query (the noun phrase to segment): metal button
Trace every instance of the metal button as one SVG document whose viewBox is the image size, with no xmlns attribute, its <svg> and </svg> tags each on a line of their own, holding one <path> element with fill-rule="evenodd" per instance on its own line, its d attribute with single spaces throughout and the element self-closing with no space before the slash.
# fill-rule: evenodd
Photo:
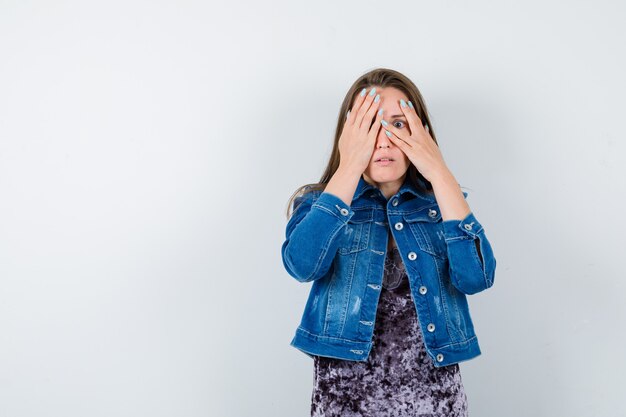
<svg viewBox="0 0 626 417">
<path fill-rule="evenodd" d="M 429 209 L 429 215 L 432 219 L 433 218 L 437 216 L 437 211 L 433 209 Z"/>
<path fill-rule="evenodd" d="M 393 206 L 397 206 L 398 204 L 398 200 L 397 198 L 393 200 L 392 203 Z"/>
<path fill-rule="evenodd" d="M 342 208 L 340 211 L 342 215 L 347 216 L 349 214 L 349 210 L 345 209 L 347 208 Z"/>
<path fill-rule="evenodd" d="M 424 295 L 425 294 L 427 293 L 427 288 L 425 286 L 421 286 L 419 289 L 420 294 Z"/>
<path fill-rule="evenodd" d="M 470 230 L 472 229 L 472 225 L 473 223 L 471 224 L 465 224 L 464 227 L 466 230 Z"/>
<path fill-rule="evenodd" d="M 436 358 L 438 362 L 442 362 L 444 357 L 443 354 L 439 353 L 441 354 L 437 354 Z"/>
<path fill-rule="evenodd" d="M 417 254 L 415 252 L 411 252 L 408 254 L 408 258 L 411 260 L 415 260 L 417 258 Z"/>
<path fill-rule="evenodd" d="M 434 332 L 435 328 L 435 325 L 433 323 L 429 323 L 427 327 L 427 330 L 430 332 Z"/>
<path fill-rule="evenodd" d="M 396 230 L 401 230 L 403 229 L 403 225 L 402 222 L 397 222 L 394 226 Z"/>
</svg>

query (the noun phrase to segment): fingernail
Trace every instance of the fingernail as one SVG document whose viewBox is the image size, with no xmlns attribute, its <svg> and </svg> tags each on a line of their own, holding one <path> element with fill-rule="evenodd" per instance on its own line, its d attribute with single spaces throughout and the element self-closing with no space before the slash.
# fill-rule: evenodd
<svg viewBox="0 0 626 417">
<path fill-rule="evenodd" d="M 408 107 L 407 106 L 406 102 L 402 99 L 400 101 L 401 107 L 406 108 L 404 107 Z"/>
<path fill-rule="evenodd" d="M 387 123 L 384 119 L 382 121 L 381 119 L 381 124 L 386 127 L 388 125 L 388 121 Z"/>
<path fill-rule="evenodd" d="M 377 103 L 380 99 L 380 98 L 379 94 L 377 94 L 374 100 L 374 103 Z"/>
<path fill-rule="evenodd" d="M 350 111 L 349 109 L 348 112 L 346 114 L 346 119 L 349 117 Z"/>
<path fill-rule="evenodd" d="M 374 86 L 370 91 L 369 95 L 372 96 L 374 96 L 376 89 Z"/>
<path fill-rule="evenodd" d="M 409 106 L 413 109 L 414 109 L 414 107 L 411 101 L 408 101 Z"/>
<path fill-rule="evenodd" d="M 383 112 L 383 111 L 382 107 L 378 112 L 378 116 L 382 116 Z"/>
<path fill-rule="evenodd" d="M 392 137 L 392 135 L 389 131 L 385 130 L 385 132 L 388 137 Z"/>
<path fill-rule="evenodd" d="M 365 88 L 363 88 L 360 93 L 360 96 L 365 96 L 366 92 L 367 89 Z"/>
</svg>

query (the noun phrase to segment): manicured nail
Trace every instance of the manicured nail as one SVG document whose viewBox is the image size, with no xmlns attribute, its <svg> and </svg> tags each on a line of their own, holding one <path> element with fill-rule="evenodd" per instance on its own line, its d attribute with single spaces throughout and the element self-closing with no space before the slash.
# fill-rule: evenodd
<svg viewBox="0 0 626 417">
<path fill-rule="evenodd" d="M 400 101 L 401 107 L 406 108 L 404 107 L 408 107 L 407 106 L 406 102 L 402 99 Z"/>
<path fill-rule="evenodd" d="M 382 107 L 378 112 L 378 116 L 382 116 L 383 112 L 383 111 Z"/>
<path fill-rule="evenodd" d="M 389 131 L 385 130 L 386 135 L 391 138 L 392 136 L 392 135 Z"/>
<path fill-rule="evenodd" d="M 369 95 L 372 96 L 374 96 L 376 89 L 374 86 L 370 91 Z"/>
<path fill-rule="evenodd" d="M 365 96 L 366 92 L 367 89 L 365 88 L 363 88 L 360 93 L 360 96 Z"/>
<path fill-rule="evenodd" d="M 374 100 L 374 103 L 377 103 L 380 99 L 380 95 L 378 94 L 377 94 Z"/>
<path fill-rule="evenodd" d="M 411 107 L 411 109 L 414 109 L 414 107 L 411 101 L 408 101 L 409 107 Z"/>
<path fill-rule="evenodd" d="M 386 127 L 388 125 L 388 121 L 387 123 L 384 119 L 382 121 L 381 119 L 381 124 Z"/>
<path fill-rule="evenodd" d="M 349 117 L 350 111 L 349 109 L 348 112 L 346 114 L 346 119 Z"/>
</svg>

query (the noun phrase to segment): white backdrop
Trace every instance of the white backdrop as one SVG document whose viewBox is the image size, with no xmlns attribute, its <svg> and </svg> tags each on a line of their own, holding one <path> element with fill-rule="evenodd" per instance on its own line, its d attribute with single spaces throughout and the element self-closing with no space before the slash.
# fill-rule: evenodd
<svg viewBox="0 0 626 417">
<path fill-rule="evenodd" d="M 468 203 L 487 230 L 498 263 L 494 288 L 468 298 L 483 354 L 460 365 L 472 417 L 617 416 L 626 413 L 621 396 L 625 388 L 624 327 L 626 315 L 623 246 L 626 183 L 624 14 L 626 7 L 619 1 L 433 2 L 349 2 L 61 1 L 0 1 L 0 417 L 63 416 L 308 416 L 313 375 L 312 360 L 289 345 L 311 285 L 298 283 L 284 271 L 279 253 L 285 232 L 287 199 L 298 185 L 318 180 L 329 156 L 339 106 L 349 86 L 360 74 L 377 67 L 394 68 L 412 78 L 424 95 L 447 164 L 468 193 Z"/>
</svg>

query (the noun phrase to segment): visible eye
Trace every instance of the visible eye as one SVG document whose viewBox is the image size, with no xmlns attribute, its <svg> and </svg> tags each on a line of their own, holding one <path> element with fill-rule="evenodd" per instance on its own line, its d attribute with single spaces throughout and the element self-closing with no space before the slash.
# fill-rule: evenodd
<svg viewBox="0 0 626 417">
<path fill-rule="evenodd" d="M 396 121 L 395 121 L 393 125 L 394 125 L 394 127 L 398 128 L 402 128 L 404 126 L 404 122 L 402 121 L 398 121 L 400 120 Z M 403 126 L 397 126 L 397 123 L 399 123 Z"/>
</svg>

